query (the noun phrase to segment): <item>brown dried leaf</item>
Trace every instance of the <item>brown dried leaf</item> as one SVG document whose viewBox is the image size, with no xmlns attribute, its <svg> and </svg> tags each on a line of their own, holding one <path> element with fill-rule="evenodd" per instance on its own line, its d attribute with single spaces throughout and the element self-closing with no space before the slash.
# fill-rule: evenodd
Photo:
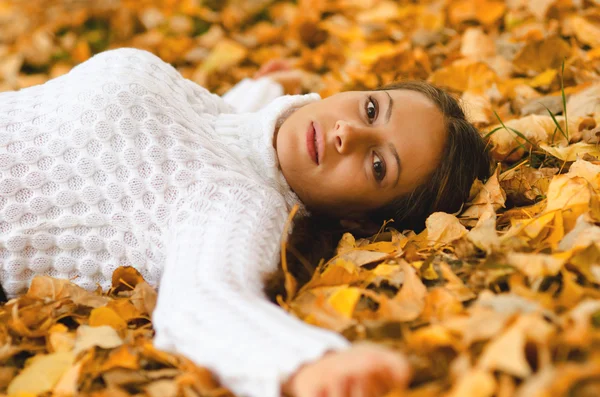
<svg viewBox="0 0 600 397">
<path fill-rule="evenodd" d="M 103 306 L 108 302 L 108 299 L 88 291 L 72 283 L 68 280 L 51 278 L 47 276 L 35 276 L 32 281 L 26 296 L 32 298 L 56 301 L 64 299 L 70 299 L 76 304 L 95 308 Z"/>
</svg>

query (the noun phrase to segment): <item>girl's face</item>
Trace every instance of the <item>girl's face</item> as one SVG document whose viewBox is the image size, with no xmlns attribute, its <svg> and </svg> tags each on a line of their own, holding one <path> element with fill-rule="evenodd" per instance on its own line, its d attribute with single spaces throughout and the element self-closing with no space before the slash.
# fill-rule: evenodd
<svg viewBox="0 0 600 397">
<path fill-rule="evenodd" d="M 421 93 L 410 90 L 391 90 L 387 91 L 366 91 L 344 92 L 307 105 L 297 110 L 285 120 L 275 137 L 275 147 L 283 174 L 292 189 L 309 210 L 323 212 L 342 219 L 359 219 L 368 211 L 381 207 L 400 195 L 412 191 L 438 166 L 446 136 L 443 116 L 434 103 Z"/>
</svg>

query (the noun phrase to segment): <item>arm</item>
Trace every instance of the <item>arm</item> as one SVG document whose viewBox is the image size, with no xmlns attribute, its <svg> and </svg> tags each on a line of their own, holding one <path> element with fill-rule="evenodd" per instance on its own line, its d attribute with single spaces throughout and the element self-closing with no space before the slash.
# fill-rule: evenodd
<svg viewBox="0 0 600 397">
<path fill-rule="evenodd" d="M 167 261 L 159 292 L 158 304 L 153 319 L 156 332 L 155 344 L 158 348 L 177 352 L 216 372 L 224 385 L 240 396 L 263 397 L 279 397 L 282 383 L 304 363 L 318 359 L 328 350 L 346 348 L 350 344 L 340 335 L 304 323 L 268 301 L 262 292 L 261 273 L 273 270 L 278 262 L 280 238 L 287 215 L 283 200 L 275 191 L 257 185 L 251 181 L 237 180 L 233 185 L 230 179 L 205 183 L 201 191 L 194 193 L 194 197 L 181 208 L 173 223 L 167 250 Z"/>
</svg>

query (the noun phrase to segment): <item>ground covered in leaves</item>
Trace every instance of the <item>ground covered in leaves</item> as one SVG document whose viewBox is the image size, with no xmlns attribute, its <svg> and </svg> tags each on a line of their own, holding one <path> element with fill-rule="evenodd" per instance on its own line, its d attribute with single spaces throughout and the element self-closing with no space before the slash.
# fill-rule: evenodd
<svg viewBox="0 0 600 397">
<path fill-rule="evenodd" d="M 103 50 L 124 45 L 148 49 L 177 67 L 183 75 L 221 94 L 242 78 L 252 76 L 268 59 L 285 58 L 306 72 L 302 89 L 326 96 L 345 89 L 369 89 L 398 79 L 425 79 L 448 88 L 462 98 L 471 118 L 489 141 L 498 167 L 490 180 L 474 184 L 470 201 L 459 214 L 433 213 L 423 233 L 389 230 L 373 239 L 356 241 L 348 234 L 340 243 L 337 258 L 320 265 L 312 280 L 302 287 L 287 278 L 288 299 L 279 304 L 304 321 L 339 332 L 351 340 L 369 339 L 405 352 L 416 370 L 409 392 L 392 392 L 388 396 L 600 396 L 600 110 L 600 2 L 596 0 L 473 0 L 410 2 L 383 0 L 231 0 L 177 0 L 33 1 L 0 0 L 0 90 L 28 87 L 67 72 L 74 65 Z M 156 294 L 131 268 L 116 271 L 110 293 L 88 293 L 67 282 L 37 277 L 27 294 L 0 307 L 0 391 L 12 395 L 89 395 L 229 396 L 210 373 L 182 358 L 154 350 L 150 317 Z"/>
</svg>

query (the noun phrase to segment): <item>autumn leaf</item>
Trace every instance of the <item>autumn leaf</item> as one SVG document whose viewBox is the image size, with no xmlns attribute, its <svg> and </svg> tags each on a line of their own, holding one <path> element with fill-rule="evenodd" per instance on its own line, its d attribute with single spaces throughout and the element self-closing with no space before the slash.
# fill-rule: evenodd
<svg viewBox="0 0 600 397">
<path fill-rule="evenodd" d="M 532 76 L 550 69 L 559 69 L 564 59 L 570 55 L 571 48 L 568 43 L 559 37 L 554 36 L 538 41 L 532 42 L 524 46 L 518 53 L 513 61 L 514 65 L 523 72 Z"/>
<path fill-rule="evenodd" d="M 347 232 L 339 242 L 335 256 L 313 264 L 316 270 L 303 286 L 286 268 L 288 299 L 280 305 L 302 321 L 340 333 L 350 341 L 372 340 L 409 357 L 414 377 L 407 390 L 394 388 L 386 397 L 420 397 L 597 395 L 600 364 L 597 333 L 600 328 L 600 27 L 598 1 L 528 0 L 452 0 L 445 2 L 399 2 L 391 0 L 227 0 L 142 2 L 129 0 L 107 1 L 0 1 L 0 91 L 13 90 L 36 85 L 63 74 L 102 50 L 127 46 L 149 50 L 174 66 L 183 76 L 220 95 L 274 59 L 285 60 L 303 76 L 303 89 L 327 97 L 342 91 L 361 91 L 404 80 L 425 80 L 450 90 L 490 148 L 497 169 L 486 181 L 477 180 L 459 213 L 431 213 L 423 231 L 404 230 L 402 224 L 386 224 L 377 235 L 359 238 Z M 149 396 L 234 396 L 217 381 L 221 375 L 153 347 L 152 316 L 158 293 L 133 267 L 120 267 L 113 273 L 110 291 L 87 291 L 77 286 L 78 279 L 64 280 L 38 275 L 26 293 L 0 306 L 0 394 L 20 396 L 42 395 Z"/>
<path fill-rule="evenodd" d="M 67 371 L 74 361 L 74 356 L 73 352 L 57 352 L 46 355 L 35 356 L 30 363 L 9 385 L 7 390 L 10 395 L 16 395 L 29 393 L 35 395 L 47 392 L 53 389 L 53 388 L 63 374 Z"/>
<path fill-rule="evenodd" d="M 467 229 L 463 226 L 455 216 L 441 212 L 436 212 L 427 218 L 426 223 L 428 239 L 433 243 L 450 243 L 461 238 L 468 233 Z"/>
</svg>

